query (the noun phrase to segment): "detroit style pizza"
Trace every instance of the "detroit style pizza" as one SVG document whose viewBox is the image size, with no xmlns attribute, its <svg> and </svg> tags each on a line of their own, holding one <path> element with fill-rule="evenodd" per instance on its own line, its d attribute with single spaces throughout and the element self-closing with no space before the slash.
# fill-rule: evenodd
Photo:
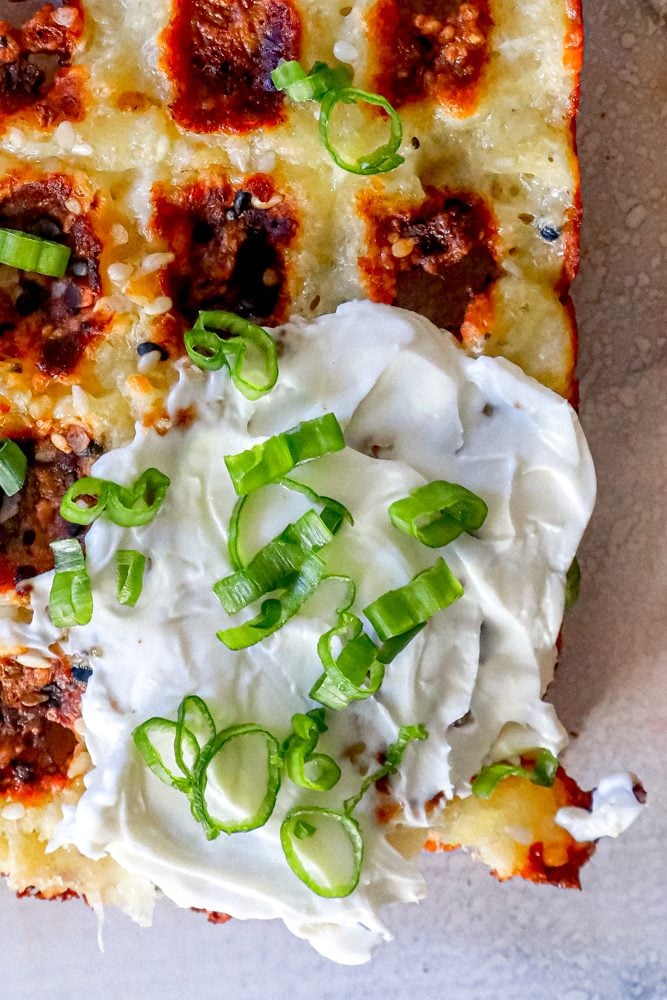
<svg viewBox="0 0 667 1000">
<path fill-rule="evenodd" d="M 594 468 L 576 416 L 576 327 L 568 290 L 578 267 L 580 197 L 574 134 L 582 45 L 581 11 L 574 0 L 149 0 L 85 0 L 62 4 L 2 3 L 0 52 L 0 867 L 14 891 L 118 906 L 148 924 L 157 893 L 214 917 L 279 918 L 324 954 L 342 962 L 363 962 L 386 935 L 381 906 L 421 897 L 420 851 L 468 848 L 497 874 L 574 887 L 600 836 L 619 833 L 639 813 L 643 791 L 632 775 L 606 777 L 593 794 L 581 790 L 558 762 L 567 738 L 544 694 L 552 678 L 565 602 L 576 587 L 576 550 L 595 502 Z"/>
</svg>

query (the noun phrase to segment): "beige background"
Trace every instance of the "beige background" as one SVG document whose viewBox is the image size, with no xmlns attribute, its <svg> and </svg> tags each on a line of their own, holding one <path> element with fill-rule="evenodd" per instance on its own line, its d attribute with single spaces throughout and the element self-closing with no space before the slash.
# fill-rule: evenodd
<svg viewBox="0 0 667 1000">
<path fill-rule="evenodd" d="M 584 734 L 568 750 L 568 767 L 585 787 L 616 768 L 636 770 L 648 788 L 650 808 L 621 840 L 601 844 L 594 862 L 585 870 L 582 895 L 515 883 L 501 886 L 463 855 L 425 860 L 432 893 L 421 907 L 395 909 L 389 916 L 398 940 L 383 949 L 372 964 L 357 970 L 331 966 L 278 925 L 233 923 L 221 929 L 163 903 L 152 931 L 139 931 L 116 913 L 107 915 L 104 955 L 97 950 L 95 916 L 80 903 L 17 902 L 7 893 L 0 893 L 0 994 L 14 1000 L 121 1000 L 192 1000 L 196 998 L 330 1000 L 356 995 L 375 1000 L 406 996 L 434 1000 L 667 1000 L 667 910 L 664 856 L 667 749 L 667 405 L 667 158 L 667 0 L 588 0 L 587 62 L 580 133 L 586 214 L 582 274 L 575 289 L 581 332 L 582 416 L 599 472 L 600 502 L 582 551 L 583 594 L 566 625 L 566 648 L 552 696 L 568 729 Z"/>
</svg>

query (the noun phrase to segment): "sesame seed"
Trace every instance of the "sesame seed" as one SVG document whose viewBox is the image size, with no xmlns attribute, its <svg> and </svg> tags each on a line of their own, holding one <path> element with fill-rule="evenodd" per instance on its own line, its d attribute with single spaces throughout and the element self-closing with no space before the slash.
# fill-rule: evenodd
<svg viewBox="0 0 667 1000">
<path fill-rule="evenodd" d="M 415 245 L 414 240 L 406 238 L 400 239 L 393 243 L 391 250 L 393 256 L 400 259 L 408 257 L 414 249 Z"/>
<path fill-rule="evenodd" d="M 8 803 L 2 810 L 0 814 L 4 820 L 15 821 L 21 819 L 25 815 L 26 809 L 21 803 L 15 802 L 17 803 Z"/>
<path fill-rule="evenodd" d="M 82 142 L 77 142 L 72 145 L 71 151 L 74 155 L 83 156 L 89 156 L 93 154 L 93 147 L 86 143 Z"/>
<path fill-rule="evenodd" d="M 49 669 L 52 663 L 47 659 L 34 654 L 25 653 L 16 657 L 16 662 L 25 667 L 33 669 Z"/>
<path fill-rule="evenodd" d="M 51 443 L 60 451 L 66 454 L 71 454 L 72 449 L 64 436 L 58 433 L 55 433 L 50 436 Z"/>
<path fill-rule="evenodd" d="M 78 17 L 78 12 L 74 7 L 64 6 L 52 12 L 52 20 L 56 23 L 66 27 L 72 26 L 76 21 Z"/>
<path fill-rule="evenodd" d="M 335 58 L 344 63 L 352 63 L 359 57 L 359 51 L 353 44 L 346 40 L 339 40 L 334 44 L 333 51 Z"/>
<path fill-rule="evenodd" d="M 161 315 L 169 311 L 172 307 L 172 301 L 170 297 L 166 296 L 160 296 L 145 305 L 144 310 L 147 315 L 152 316 L 156 316 Z"/>
<path fill-rule="evenodd" d="M 68 198 L 65 202 L 65 209 L 72 214 L 77 215 L 81 213 L 81 206 L 78 200 L 74 198 Z"/>
<path fill-rule="evenodd" d="M 131 265 L 123 262 L 115 262 L 108 266 L 107 272 L 109 279 L 116 284 L 123 284 L 130 278 L 133 273 L 133 269 Z"/>
<path fill-rule="evenodd" d="M 129 238 L 127 230 L 122 224 L 115 224 L 111 226 L 110 233 L 112 241 L 116 245 L 124 245 L 128 243 Z"/>
<path fill-rule="evenodd" d="M 140 270 L 144 273 L 152 273 L 171 263 L 175 260 L 175 255 L 171 252 L 157 252 L 148 255 L 143 259 Z"/>
</svg>

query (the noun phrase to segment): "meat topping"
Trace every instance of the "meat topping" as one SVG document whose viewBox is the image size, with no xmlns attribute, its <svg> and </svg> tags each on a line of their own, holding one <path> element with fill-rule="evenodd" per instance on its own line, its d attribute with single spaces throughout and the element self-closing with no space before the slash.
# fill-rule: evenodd
<svg viewBox="0 0 667 1000">
<path fill-rule="evenodd" d="M 280 61 L 298 58 L 301 32 L 300 20 L 290 0 L 173 0 L 173 17 L 163 36 L 163 56 L 166 70 L 173 82 L 176 96 L 170 108 L 175 121 L 184 128 L 203 134 L 223 130 L 238 133 L 279 123 L 283 118 L 284 96 L 276 91 L 269 75 Z"/>
<path fill-rule="evenodd" d="M 455 114 L 466 114 L 472 111 L 478 95 L 481 76 L 489 55 L 488 37 L 492 24 L 488 0 L 378 0 L 368 15 L 368 33 L 374 41 L 376 66 L 373 87 L 397 106 L 429 96 L 448 106 Z"/>
</svg>

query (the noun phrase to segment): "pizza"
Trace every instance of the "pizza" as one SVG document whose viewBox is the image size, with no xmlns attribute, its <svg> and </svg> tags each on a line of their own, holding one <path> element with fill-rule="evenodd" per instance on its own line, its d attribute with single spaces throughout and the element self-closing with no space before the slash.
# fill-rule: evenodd
<svg viewBox="0 0 667 1000">
<path fill-rule="evenodd" d="M 238 724 L 254 725 L 254 754 L 302 771 L 322 742 L 338 740 L 350 790 L 364 778 L 364 822 L 380 831 L 368 853 L 382 888 L 416 853 L 467 846 L 499 876 L 579 886 L 579 869 L 612 827 L 616 833 L 636 816 L 640 786 L 627 777 L 583 792 L 555 760 L 565 738 L 542 698 L 553 673 L 564 583 L 594 499 L 592 466 L 570 404 L 576 404 L 576 327 L 568 291 L 578 266 L 580 195 L 575 145 L 583 26 L 575 0 L 362 0 L 335 6 L 317 0 L 171 0 L 151 3 L 8 3 L 0 26 L 0 865 L 17 893 L 84 897 L 93 905 L 113 904 L 148 923 L 157 887 L 181 904 L 220 915 L 225 892 L 185 891 L 117 833 L 72 833 L 97 808 L 105 779 L 127 793 L 128 774 L 138 777 L 165 828 L 199 820 L 211 842 L 239 845 L 238 870 L 255 828 L 214 823 L 200 779 L 198 796 L 175 794 L 208 766 Z M 221 720 L 224 695 L 207 674 L 179 674 L 180 664 L 210 659 L 210 650 L 195 646 L 204 623 L 188 612 L 185 637 L 162 649 L 157 631 L 170 636 L 158 551 L 178 567 L 176 597 L 191 593 L 214 545 L 197 533 L 180 549 L 184 521 L 209 524 L 194 498 L 187 514 L 175 498 L 202 492 L 227 505 L 225 519 L 257 488 L 236 494 L 208 475 L 222 456 L 252 454 L 256 437 L 311 459 L 314 482 L 296 476 L 301 495 L 324 502 L 314 527 L 332 537 L 357 518 L 358 574 L 394 549 L 363 506 L 457 477 L 457 519 L 473 493 L 491 512 L 487 526 L 461 528 L 452 563 L 478 600 L 479 620 L 462 601 L 459 632 L 429 626 L 402 654 L 476 633 L 472 660 L 500 665 L 443 697 L 437 670 L 425 704 L 413 708 L 433 717 L 400 720 L 386 706 L 400 702 L 392 688 L 381 703 L 399 728 L 396 741 L 372 713 L 368 685 L 342 701 L 353 717 L 369 727 L 349 733 L 328 701 L 285 702 L 280 739 L 243 714 L 256 702 L 237 692 L 240 716 Z M 303 873 L 294 840 L 312 837 L 312 804 L 327 787 L 309 790 L 310 821 L 294 805 L 280 835 L 292 840 L 273 898 L 244 909 L 253 885 L 227 894 L 236 916 L 282 916 L 295 932 L 342 961 L 360 961 L 373 947 L 352 940 L 354 905 L 327 899 L 317 935 L 303 928 L 309 904 L 292 900 L 282 878 L 294 878 L 299 892 L 320 883 Z M 516 494 L 504 493 L 503 461 L 522 469 L 528 483 L 549 467 L 553 481 L 569 484 L 553 507 L 543 480 L 523 501 L 514 591 L 505 601 L 524 631 L 506 650 L 493 622 L 488 582 L 517 510 Z M 88 567 L 96 611 L 91 629 L 53 621 L 52 581 L 75 571 L 57 562 L 75 550 Z M 408 570 L 436 589 L 444 587 L 446 564 L 427 549 L 384 558 L 374 583 Z M 104 741 L 113 714 L 100 691 L 112 690 L 123 662 L 161 691 L 164 707 L 140 693 L 141 682 L 116 690 L 124 767 L 113 772 L 117 749 Z M 119 549 L 129 591 L 120 621 L 97 595 Z M 248 338 L 280 368 L 276 390 L 242 375 Z M 345 433 L 350 469 L 309 425 L 335 413 Z M 108 522 L 109 503 L 148 504 L 156 523 Z M 298 614 L 279 630 L 255 626 L 289 661 Z M 92 483 L 98 521 L 77 519 L 77 482 Z M 359 824 L 350 811 L 328 818 L 354 854 Z M 302 560 L 291 571 L 323 561 L 293 541 L 303 513 L 296 507 L 286 543 Z M 180 740 L 181 776 L 165 765 L 159 742 L 165 733 Z M 462 436 L 432 451 L 424 428 L 460 425 Z M 405 517 L 415 547 L 439 503 Z M 349 603 L 331 644 L 361 637 Z M 506 704 L 503 690 L 517 662 L 531 666 Z M 270 654 L 253 645 L 245 678 Z M 447 754 L 459 755 L 461 777 L 447 775 Z M 262 472 L 261 487 L 280 488 L 278 474 Z M 425 753 L 429 781 L 409 761 Z M 340 556 L 338 576 L 350 580 L 350 557 Z M 438 757 L 436 735 L 447 731 L 449 748 Z M 480 398 L 484 424 L 463 400 Z M 399 465 L 410 469 L 400 486 L 392 479 Z M 145 594 L 130 581 L 146 571 Z M 123 798 L 127 829 L 135 804 Z M 172 664 L 169 649 L 191 651 Z"/>
</svg>

